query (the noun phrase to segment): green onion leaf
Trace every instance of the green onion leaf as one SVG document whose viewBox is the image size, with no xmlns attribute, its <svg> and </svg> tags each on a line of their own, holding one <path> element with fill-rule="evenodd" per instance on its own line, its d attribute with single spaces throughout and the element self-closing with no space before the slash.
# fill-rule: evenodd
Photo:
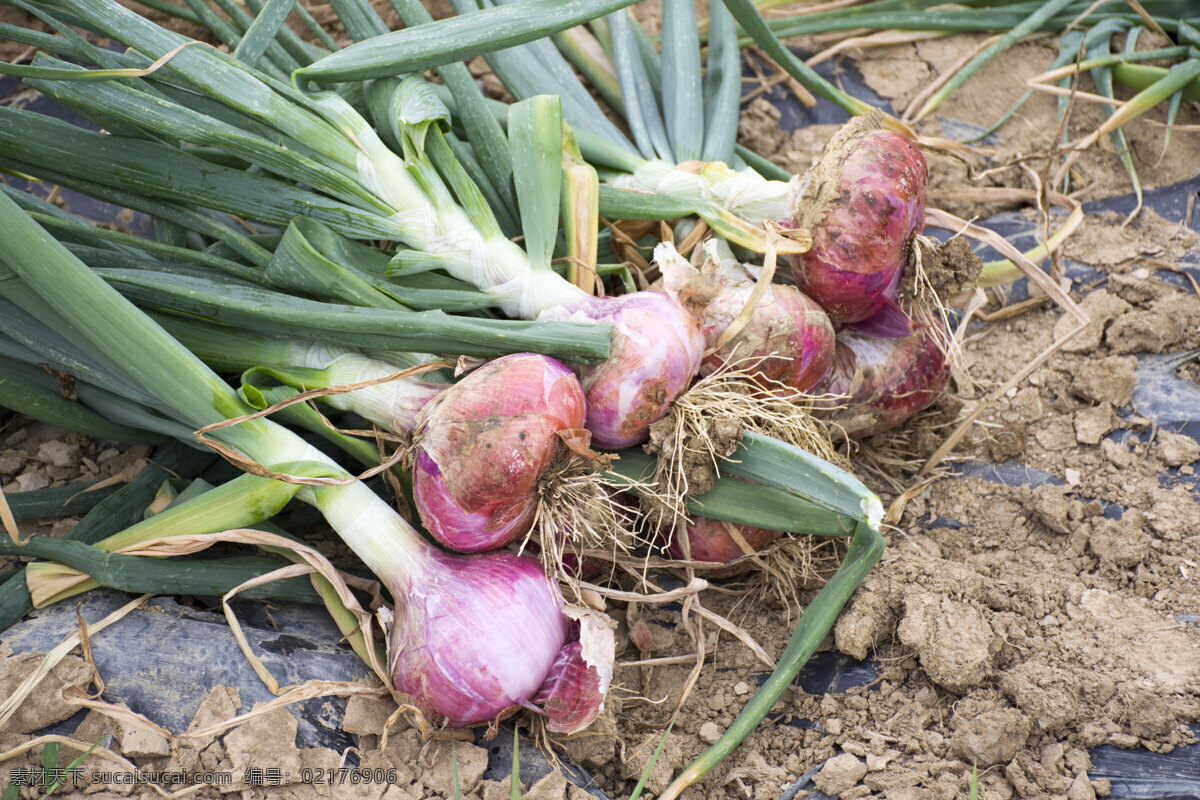
<svg viewBox="0 0 1200 800">
<path fill-rule="evenodd" d="M 703 148 L 700 158 L 705 162 L 718 161 L 731 162 L 734 157 L 741 92 L 741 62 L 733 17 L 721 2 L 711 4 L 711 11 L 708 47 Z"/>
<path fill-rule="evenodd" d="M 257 16 L 233 52 L 234 57 L 251 66 L 256 65 L 268 46 L 274 39 L 295 4 L 295 0 L 268 0 L 266 6 Z"/>
<path fill-rule="evenodd" d="M 510 106 L 508 136 L 513 159 L 513 173 L 525 241 L 525 247 L 532 270 L 549 270 L 557 235 L 562 181 L 562 149 L 563 127 L 560 98 L 552 95 L 540 95 Z"/>
<path fill-rule="evenodd" d="M 423 70 L 536 40 L 631 4 L 633 0 L 527 0 L 519 3 L 475 12 L 372 37 L 332 54 L 294 73 L 295 80 L 345 81 L 394 76 Z"/>
<path fill-rule="evenodd" d="M 663 5 L 662 56 L 663 67 L 662 80 L 663 112 L 669 139 L 676 164 L 698 159 L 702 149 L 705 124 L 704 95 L 701 84 L 701 69 L 699 39 L 696 26 L 695 6 L 692 0 L 665 0 Z"/>
</svg>

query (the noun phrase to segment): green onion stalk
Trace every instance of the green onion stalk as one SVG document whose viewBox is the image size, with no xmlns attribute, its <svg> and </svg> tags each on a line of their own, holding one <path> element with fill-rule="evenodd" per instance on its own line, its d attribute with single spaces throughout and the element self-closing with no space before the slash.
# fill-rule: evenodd
<svg viewBox="0 0 1200 800">
<path fill-rule="evenodd" d="M 76 541 L 91 545 L 141 519 L 147 506 L 153 499 L 162 482 L 172 477 L 190 480 L 217 458 L 210 452 L 203 452 L 177 442 L 169 442 L 155 451 L 155 460 L 128 483 L 117 488 L 94 507 L 60 541 Z M 8 497 L 15 517 L 21 520 L 24 510 L 29 510 L 31 519 L 59 513 L 82 513 L 84 509 L 77 507 L 77 503 L 107 491 L 94 489 L 80 493 L 80 486 L 69 486 L 37 493 L 19 493 Z M 0 630 L 5 630 L 26 614 L 33 606 L 25 575 L 26 569 L 19 569 L 0 585 Z M 26 504 L 26 497 L 68 491 L 77 499 L 64 505 L 61 495 L 51 508 L 29 508 Z"/>
<path fill-rule="evenodd" d="M 716 742 L 674 779 L 662 796 L 676 797 L 723 761 L 756 727 L 778 701 L 831 628 L 839 612 L 864 576 L 881 557 L 886 544 L 878 531 L 884 514 L 880 500 L 853 476 L 807 452 L 765 436 L 747 432 L 729 462 L 722 463 L 723 476 L 708 494 L 686 499 L 689 515 L 776 530 L 790 530 L 820 536 L 852 536 L 849 549 L 838 571 L 807 605 L 773 673 Z M 650 458 L 639 451 L 624 451 L 615 468 L 631 482 L 634 492 L 654 467 Z M 790 496 L 793 507 L 782 514 L 784 504 L 775 502 L 772 490 L 778 489 Z M 803 498 L 796 489 L 803 486 Z"/>
<path fill-rule="evenodd" d="M 608 58 L 590 56 L 575 63 L 588 75 L 618 75 L 608 96 L 624 113 L 637 145 L 609 121 L 562 55 L 547 40 L 503 48 L 484 43 L 471 55 L 484 54 L 492 68 L 514 95 L 524 100 L 543 94 L 558 96 L 582 154 L 609 179 L 601 193 L 601 213 L 616 218 L 664 219 L 697 214 L 728 240 L 763 253 L 768 237 L 761 228 L 762 221 L 782 219 L 787 199 L 787 182 L 767 182 L 753 170 L 736 172 L 723 162 L 733 162 L 740 91 L 740 71 L 734 21 L 724 5 L 714 3 L 714 21 L 721 33 L 712 35 L 707 84 L 702 85 L 694 12 L 673 1 L 664 6 L 669 31 L 680 31 L 679 37 L 664 38 L 664 52 L 669 50 L 678 69 L 665 68 L 654 51 L 643 48 L 644 31 L 622 11 L 612 11 L 605 26 L 610 32 Z M 453 107 L 485 169 L 484 153 L 496 150 L 484 124 L 468 125 L 474 119 L 495 115 L 503 125 L 508 116 L 501 104 L 485 101 L 475 86 L 463 80 L 449 48 L 411 46 L 451 20 L 464 26 L 485 22 L 474 3 L 458 0 L 455 5 L 461 16 L 434 23 L 417 0 L 401 0 L 396 4 L 409 29 L 371 36 L 297 71 L 296 78 L 326 82 L 382 78 L 436 65 L 446 85 L 435 87 L 443 101 Z M 785 240 L 776 244 L 780 252 L 802 251 L 804 243 Z M 828 86 L 861 114 L 869 108 Z M 661 196 L 654 198 L 630 197 L 628 191 L 610 191 L 615 187 Z M 565 47 L 579 38 L 579 30 L 555 40 Z M 655 99 L 660 96 L 666 107 L 666 123 Z M 503 2 L 495 11 L 515 7 Z"/>
<path fill-rule="evenodd" d="M 430 363 L 428 356 L 396 352 L 365 354 L 341 345 L 289 337 L 265 336 L 242 329 L 221 328 L 193 319 L 164 315 L 156 319 L 172 336 L 212 368 L 224 372 L 241 371 L 243 383 L 258 388 L 266 381 L 275 381 L 302 391 L 366 384 L 351 391 L 337 391 L 319 396 L 321 402 L 339 411 L 355 413 L 384 430 L 398 434 L 412 433 L 422 409 L 451 386 L 440 370 L 388 380 L 401 371 L 419 370 Z"/>
<path fill-rule="evenodd" d="M 626 11 L 607 9 L 591 18 L 596 38 L 580 27 L 547 40 L 530 41 L 525 35 L 539 29 L 541 37 L 554 31 L 527 24 L 523 30 L 505 29 L 512 37 L 481 41 L 469 55 L 483 55 L 506 86 L 519 99 L 546 93 L 562 97 L 565 118 L 575 132 L 583 155 L 611 178 L 623 173 L 623 186 L 662 195 L 648 202 L 608 191 L 601 194 L 601 211 L 609 216 L 639 219 L 666 219 L 697 213 L 715 230 L 732 241 L 762 252 L 769 237 L 760 228 L 762 220 L 780 220 L 787 200 L 786 186 L 769 186 L 754 170 L 738 173 L 725 164 L 734 164 L 741 77 L 737 28 L 739 24 L 814 91 L 860 116 L 872 107 L 841 92 L 793 57 L 775 38 L 749 0 L 726 0 L 712 5 L 707 71 L 702 71 L 695 8 L 672 0 L 663 4 L 662 54 Z M 450 22 L 464 29 L 478 30 L 490 15 L 513 11 L 522 4 L 504 0 L 483 12 L 470 0 L 453 1 L 460 16 L 435 23 L 417 0 L 399 0 L 395 5 L 409 28 L 383 33 L 362 32 L 361 41 L 324 57 L 296 72 L 300 79 L 327 82 L 378 78 L 437 67 L 446 85 L 441 97 L 456 104 L 466 122 L 487 117 L 489 104 L 463 76 L 460 51 L 429 40 Z M 623 114 L 633 141 L 612 124 L 577 77 L 575 68 L 592 80 L 597 90 Z M 496 148 L 482 121 L 465 125 L 470 144 L 483 154 Z M 777 242 L 780 252 L 802 251 L 803 242 Z"/>
<path fill-rule="evenodd" d="M 4 363 L 5 382 L 0 391 L 14 396 L 19 388 L 28 396 L 13 406 L 32 417 L 98 437 L 129 441 L 161 441 L 164 435 L 199 448 L 191 427 L 157 413 L 158 400 L 128 380 L 112 363 L 80 349 L 60 332 L 71 328 L 64 320 L 52 327 L 9 302 L 0 300 L 0 352 L 14 361 Z M 376 467 L 381 460 L 377 446 L 336 430 L 306 405 L 296 404 L 281 409 L 277 414 L 291 424 L 318 434 L 367 467 Z M 246 384 L 242 390 L 243 398 L 259 411 L 296 395 L 296 390 L 285 387 Z M 268 346 L 280 346 L 278 340 L 242 331 L 223 336 L 223 350 L 235 352 L 249 340 L 260 339 Z M 57 375 L 71 375 L 75 400 L 62 397 L 62 386 L 46 369 Z M 406 492 L 411 492 L 409 474 L 393 470 Z M 403 363 L 393 369 L 412 367 L 412 363 Z M 168 317 L 163 320 L 173 322 L 181 319 Z M 52 315 L 44 308 L 38 313 Z"/>
<path fill-rule="evenodd" d="M 535 560 L 504 551 L 471 556 L 445 554 L 424 541 L 386 502 L 307 442 L 276 423 L 260 418 L 221 428 L 210 435 L 243 459 L 255 462 L 273 474 L 300 473 L 309 479 L 295 494 L 321 511 L 327 521 L 389 589 L 396 604 L 396 622 L 389 635 L 388 669 L 394 688 L 412 694 L 424 711 L 458 726 L 490 722 L 518 708 L 542 704 L 551 727 L 568 731 L 584 727 L 600 710 L 611 672 L 613 641 L 609 629 L 589 615 L 572 614 Z M 47 309 L 69 322 L 80 346 L 109 354 L 130 379 L 152 393 L 179 421 L 198 429 L 245 416 L 250 410 L 214 373 L 59 244 L 8 197 L 0 197 L 0 219 L 7 234 L 0 243 L 0 293 L 27 310 Z"/>
<path fill-rule="evenodd" d="M 258 409 L 282 400 L 277 389 L 261 383 L 272 376 L 302 391 L 365 382 L 371 384 L 355 391 L 328 395 L 329 404 L 341 410 L 354 411 L 393 434 L 414 435 L 415 485 L 407 472 L 400 477 L 428 529 L 442 545 L 463 553 L 494 549 L 529 533 L 548 496 L 574 497 L 597 479 L 591 469 L 558 469 L 573 458 L 562 437 L 575 438 L 583 425 L 583 401 L 578 379 L 560 362 L 532 353 L 508 355 L 477 369 L 456 386 L 417 377 L 396 380 L 397 363 L 412 370 L 430 357 L 393 351 L 381 354 L 385 362 L 332 343 L 300 342 L 234 327 L 199 323 L 193 314 L 234 321 L 282 330 L 278 309 L 299 305 L 309 326 L 316 325 L 318 304 L 275 296 L 252 284 L 236 286 L 181 271 L 172 263 L 149 261 L 143 269 L 100 268 L 96 272 L 138 303 L 160 312 L 162 323 L 218 368 L 251 370 L 242 393 Z M 329 246 L 332 232 L 295 221 L 288 229 L 266 268 L 267 277 L 305 288 L 319 284 L 328 261 L 308 245 L 322 241 Z M 335 431 L 304 405 L 288 407 L 289 420 L 329 439 L 360 461 L 378 463 L 377 451 L 367 443 Z M 119 265 L 134 258 L 129 252 L 80 253 L 91 262 L 111 260 Z M 615 517 L 595 538 L 625 537 Z M 420 317 L 385 306 L 371 313 L 403 319 Z M 584 502 L 555 504 L 563 512 L 585 513 Z M 109 372 L 92 380 L 101 386 L 119 383 Z M 475 321 L 499 336 L 495 341 L 505 347 L 503 330 Z M 338 316 L 351 309 L 332 304 L 325 313 Z M 28 319 L 9 329 L 32 334 Z M 86 400 L 102 390 L 80 384 Z M 138 239 L 121 239 L 126 250 L 136 247 Z M 41 362 L 40 350 L 25 360 L 34 365 Z M 43 383 L 54 380 L 30 367 Z M 76 357 L 68 367 L 78 372 L 82 365 Z M 53 333 L 42 326 L 37 341 Z M 55 400 L 51 385 L 42 394 Z M 365 294 L 367 302 L 386 296 Z M 536 323 L 571 327 L 576 323 Z M 596 485 L 589 496 L 603 491 Z"/>
</svg>

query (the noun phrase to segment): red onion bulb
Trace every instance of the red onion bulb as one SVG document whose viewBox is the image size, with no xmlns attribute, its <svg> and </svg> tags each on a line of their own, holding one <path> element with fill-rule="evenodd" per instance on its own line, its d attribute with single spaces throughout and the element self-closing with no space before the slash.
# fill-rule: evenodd
<svg viewBox="0 0 1200 800">
<path fill-rule="evenodd" d="M 536 354 L 517 354 L 499 358 L 470 373 L 424 408 L 418 426 L 413 471 L 414 499 L 422 521 L 437 541 L 459 552 L 477 552 L 501 547 L 530 530 L 536 510 L 538 479 L 564 448 L 558 432 L 584 427 L 584 395 L 578 379 L 561 362 Z"/>
<path fill-rule="evenodd" d="M 753 365 L 756 373 L 800 391 L 806 391 L 825 378 L 832 366 L 835 335 L 828 316 L 818 304 L 794 287 L 783 284 L 773 284 L 755 307 L 749 320 L 739 334 L 701 361 L 700 376 L 711 374 L 731 359 Z M 715 345 L 721 334 L 742 310 L 754 288 L 754 283 L 748 280 L 734 284 L 727 283 L 724 289 L 702 314 L 705 334 L 710 346 Z"/>
<path fill-rule="evenodd" d="M 666 548 L 673 559 L 686 559 L 682 538 L 686 538 L 690 551 L 690 560 L 717 563 L 727 563 L 746 555 L 740 544 L 734 540 L 724 522 L 696 516 L 690 523 L 678 525 L 672 532 Z M 740 525 L 735 528 L 752 550 L 757 551 L 779 538 L 783 534 L 778 531 Z M 724 569 L 705 572 L 712 577 L 730 577 L 741 574 L 753 568 L 751 563 L 741 563 Z"/>
<path fill-rule="evenodd" d="M 662 417 L 679 394 L 685 390 L 697 373 L 704 345 L 699 325 L 693 314 L 673 298 L 659 292 L 644 291 L 616 297 L 585 297 L 571 308 L 557 308 L 546 311 L 539 318 L 545 319 L 612 323 L 614 328 L 609 359 L 597 365 L 580 365 L 580 374 L 587 400 L 587 426 L 597 447 L 619 449 L 638 444 L 647 438 L 650 424 Z"/>
<path fill-rule="evenodd" d="M 588 637 L 596 628 L 567 618 L 559 589 L 549 581 L 536 560 L 503 550 L 466 557 L 428 549 L 426 569 L 399 594 L 397 618 L 390 640 L 389 669 L 395 688 L 414 696 L 417 705 L 426 712 L 446 719 L 452 728 L 489 722 L 540 702 L 553 730 L 572 732 L 589 724 L 600 712 L 611 674 L 611 639 Z"/>
<path fill-rule="evenodd" d="M 700 376 L 708 376 L 729 362 L 800 391 L 806 391 L 825 378 L 832 365 L 834 332 L 828 317 L 820 306 L 793 286 L 772 283 L 759 299 L 746 323 L 733 338 L 703 358 L 699 372 Z M 727 244 L 715 237 L 704 244 L 705 262 L 699 271 L 680 255 L 670 243 L 660 243 L 654 250 L 655 265 L 660 269 L 665 290 L 697 314 L 707 349 L 715 348 L 721 337 L 744 309 L 758 283 L 758 279 L 736 260 Z"/>
<path fill-rule="evenodd" d="M 946 389 L 950 375 L 950 362 L 946 352 L 947 344 L 945 331 L 936 322 L 919 318 L 913 320 L 914 333 L 906 337 L 881 339 L 850 331 L 838 333 L 833 369 L 822 390 L 831 394 L 847 396 L 843 407 L 829 413 L 827 418 L 851 436 L 859 437 L 868 436 L 890 429 L 934 403 Z"/>
<path fill-rule="evenodd" d="M 807 253 L 791 256 L 792 275 L 797 285 L 823 307 L 835 324 L 846 324 L 866 320 L 894 305 L 898 284 L 912 237 L 923 229 L 927 176 L 926 163 L 916 143 L 888 130 L 862 130 L 871 123 L 859 118 L 850 123 L 832 139 L 818 163 L 806 174 L 790 226 L 811 230 L 813 244 Z"/>
</svg>

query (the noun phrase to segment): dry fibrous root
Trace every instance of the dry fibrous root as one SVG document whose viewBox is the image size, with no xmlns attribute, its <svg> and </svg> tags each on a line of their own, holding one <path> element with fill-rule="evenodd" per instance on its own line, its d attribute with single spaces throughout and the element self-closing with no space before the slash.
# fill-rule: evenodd
<svg viewBox="0 0 1200 800">
<path fill-rule="evenodd" d="M 619 484 L 604 476 L 613 457 L 588 451 L 584 454 L 571 450 L 544 472 L 538 484 L 538 501 L 533 526 L 525 542 L 535 539 L 546 572 L 570 584 L 577 583 L 596 557 L 583 555 L 585 551 L 610 553 L 613 558 L 627 554 L 645 540 L 633 510 L 622 502 L 619 494 L 629 488 L 626 484 Z"/>
<path fill-rule="evenodd" d="M 748 593 L 762 601 L 773 601 L 788 609 L 800 609 L 803 605 L 799 592 L 820 588 L 838 569 L 846 550 L 846 542 L 839 538 L 786 534 L 758 553 L 753 560 L 757 568 L 749 576 Z"/>
<path fill-rule="evenodd" d="M 711 489 L 718 472 L 719 460 L 730 457 L 738 447 L 743 432 L 748 430 L 777 438 L 831 461 L 839 460 L 826 425 L 811 415 L 814 404 L 826 399 L 801 392 L 757 374 L 757 359 L 726 365 L 698 381 L 676 400 L 669 413 L 650 427 L 650 440 L 643 446 L 647 453 L 658 456 L 655 477 L 657 495 L 643 501 L 643 510 L 659 527 L 669 527 L 687 519 L 684 505 L 686 497 L 702 495 Z"/>
</svg>

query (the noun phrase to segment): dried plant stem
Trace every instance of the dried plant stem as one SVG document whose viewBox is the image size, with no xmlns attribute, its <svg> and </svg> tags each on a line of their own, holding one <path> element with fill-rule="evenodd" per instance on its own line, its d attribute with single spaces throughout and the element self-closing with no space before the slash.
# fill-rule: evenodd
<svg viewBox="0 0 1200 800">
<path fill-rule="evenodd" d="M 1086 324 L 1089 320 L 1087 316 L 1056 282 L 1034 264 L 1023 254 L 997 234 L 939 209 L 926 209 L 926 223 L 935 227 L 956 231 L 964 235 L 991 246 L 1011 260 L 1029 279 L 1082 324 Z"/>
<path fill-rule="evenodd" d="M 959 71 L 978 55 L 1003 38 L 1005 34 L 995 34 L 982 42 L 974 49 L 964 54 L 942 72 L 940 76 L 915 96 L 903 112 L 901 120 L 907 123 L 918 121 L 928 113 L 924 108 L 927 100 L 937 91 L 952 80 Z M 917 113 L 920 108 L 922 113 Z"/>
<path fill-rule="evenodd" d="M 825 49 L 805 61 L 812 68 L 844 51 L 855 49 L 864 49 L 910 43 L 945 37 L 952 34 L 947 31 L 902 31 L 889 30 L 876 32 L 865 36 L 855 36 L 849 37 Z"/>
<path fill-rule="evenodd" d="M 579 585 L 600 595 L 619 601 L 655 604 L 674 602 L 696 595 L 708 587 L 708 582 L 701 578 L 693 577 L 686 586 L 672 590 L 649 595 L 636 592 L 628 592 L 604 587 L 581 581 Z"/>
<path fill-rule="evenodd" d="M 698 615 L 708 620 L 720 628 L 730 633 L 744 645 L 769 669 L 775 669 L 775 663 L 765 651 L 744 628 L 735 624 L 724 617 L 702 606 L 697 602 L 692 605 Z"/>
</svg>

